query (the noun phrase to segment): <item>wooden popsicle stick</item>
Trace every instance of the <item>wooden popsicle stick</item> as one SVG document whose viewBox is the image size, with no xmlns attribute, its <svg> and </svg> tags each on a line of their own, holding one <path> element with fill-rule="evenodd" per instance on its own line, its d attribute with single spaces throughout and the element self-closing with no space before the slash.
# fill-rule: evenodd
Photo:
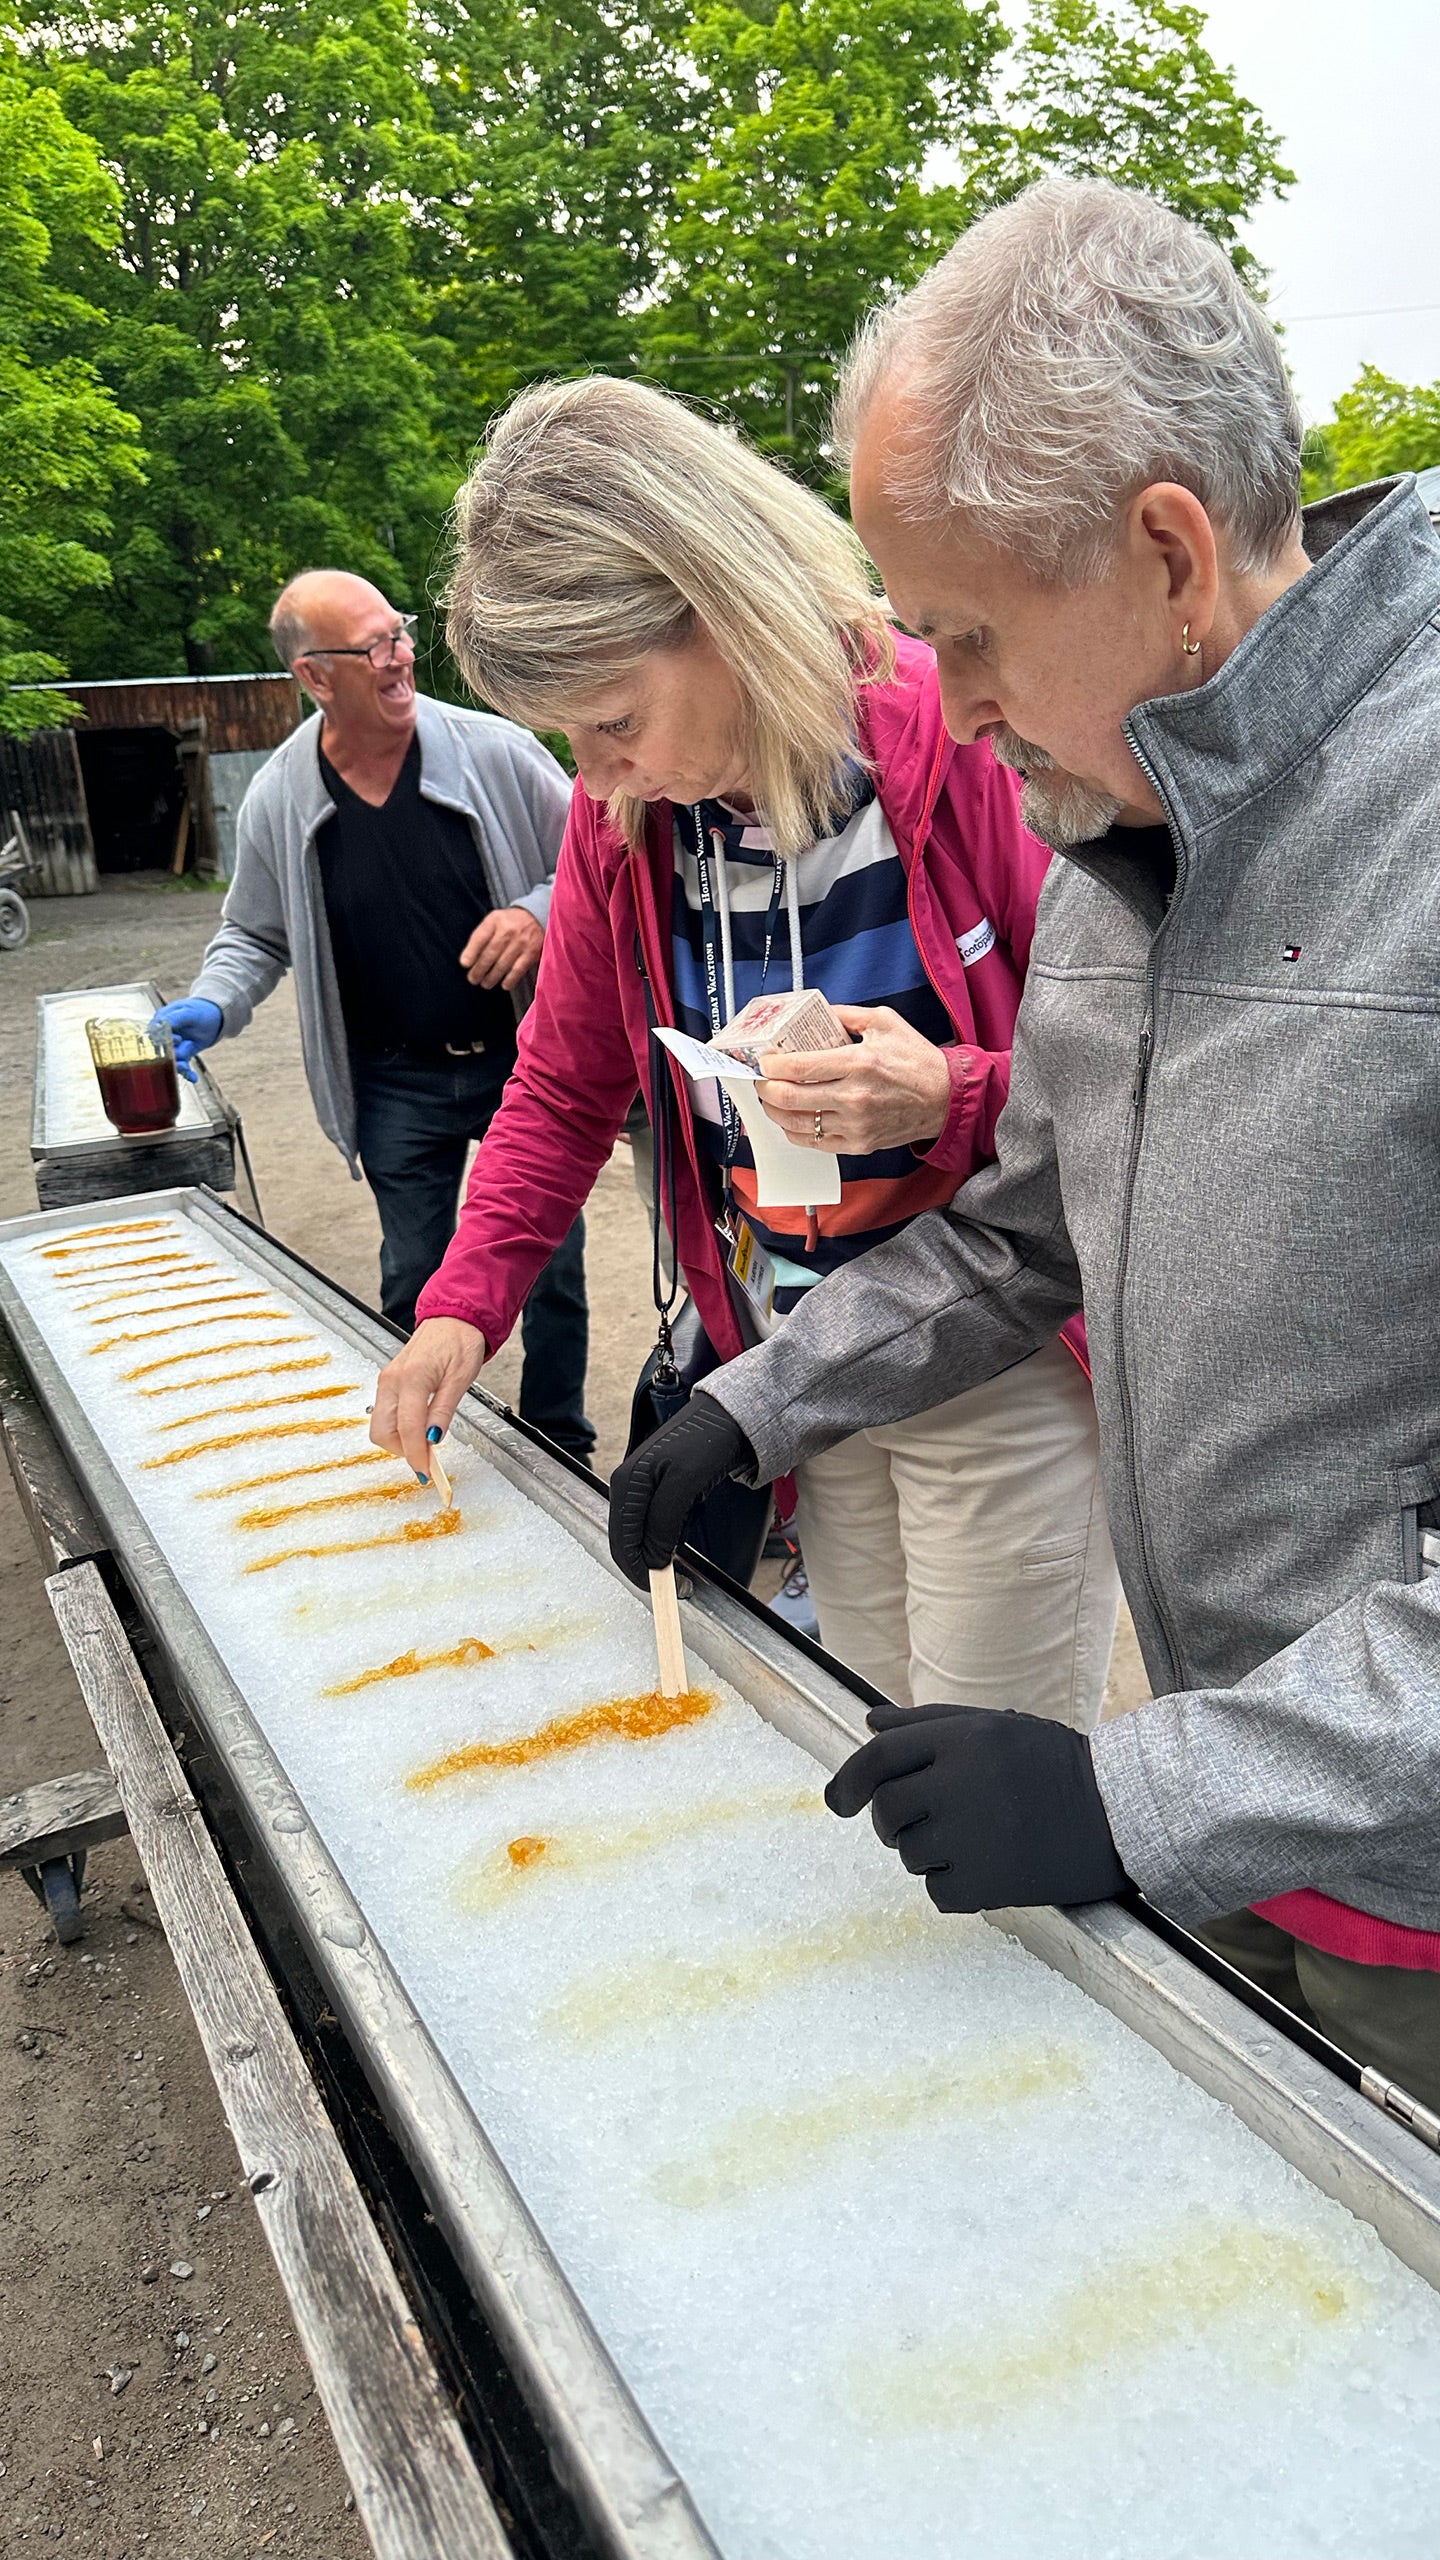
<svg viewBox="0 0 1440 2560">
<path fill-rule="evenodd" d="M 651 1569 L 649 1575 L 655 1624 L 661 1696 L 669 1698 L 685 1695 L 688 1683 L 673 1563 L 661 1569 Z"/>
<path fill-rule="evenodd" d="M 436 1451 L 429 1452 L 429 1471 L 432 1482 L 440 1494 L 443 1509 L 448 1511 L 453 1505 L 453 1489 L 447 1472 Z"/>
</svg>

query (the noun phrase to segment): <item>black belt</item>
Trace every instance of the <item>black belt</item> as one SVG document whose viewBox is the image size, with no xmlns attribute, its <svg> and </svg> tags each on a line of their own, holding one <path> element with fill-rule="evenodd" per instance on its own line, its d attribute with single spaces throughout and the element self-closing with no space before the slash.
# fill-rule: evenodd
<svg viewBox="0 0 1440 2560">
<path fill-rule="evenodd" d="M 499 1044 L 477 1040 L 455 1043 L 442 1041 L 397 1044 L 380 1050 L 356 1050 L 354 1054 L 360 1064 L 411 1063 L 428 1066 L 455 1066 L 471 1058 L 489 1056 L 503 1059 L 508 1054 L 511 1043 Z"/>
</svg>

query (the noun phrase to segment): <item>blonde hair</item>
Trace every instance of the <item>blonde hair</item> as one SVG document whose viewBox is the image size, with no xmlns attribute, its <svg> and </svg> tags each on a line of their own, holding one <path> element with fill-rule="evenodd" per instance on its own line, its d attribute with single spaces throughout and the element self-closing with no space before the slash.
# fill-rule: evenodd
<svg viewBox="0 0 1440 2560">
<path fill-rule="evenodd" d="M 826 832 L 849 801 L 843 770 L 855 753 L 855 686 L 892 673 L 893 640 L 856 536 L 820 499 L 679 400 L 631 381 L 596 376 L 529 387 L 498 418 L 455 503 L 447 638 L 470 689 L 493 708 L 537 726 L 558 725 L 656 650 L 681 646 L 703 627 L 742 691 L 749 784 L 782 853 L 796 853 Z M 610 813 L 632 847 L 642 841 L 646 804 L 617 794 Z"/>
</svg>

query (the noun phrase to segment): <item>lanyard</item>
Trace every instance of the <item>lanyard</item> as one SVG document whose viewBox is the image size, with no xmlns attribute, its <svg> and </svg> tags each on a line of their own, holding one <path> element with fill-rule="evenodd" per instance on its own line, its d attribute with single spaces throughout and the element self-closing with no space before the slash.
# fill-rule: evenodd
<svg viewBox="0 0 1440 2560">
<path fill-rule="evenodd" d="M 722 831 L 716 829 L 708 846 L 699 804 L 689 810 L 695 834 L 695 852 L 702 929 L 706 997 L 712 1033 L 723 1029 L 725 1021 L 725 993 L 723 979 L 723 944 L 712 875 L 712 862 L 725 860 Z M 773 856 L 772 890 L 767 912 L 760 987 L 764 989 L 785 882 L 784 861 L 778 853 Z M 728 1171 L 740 1143 L 741 1127 L 732 1104 L 722 1088 L 720 1095 L 727 1191 Z"/>
</svg>

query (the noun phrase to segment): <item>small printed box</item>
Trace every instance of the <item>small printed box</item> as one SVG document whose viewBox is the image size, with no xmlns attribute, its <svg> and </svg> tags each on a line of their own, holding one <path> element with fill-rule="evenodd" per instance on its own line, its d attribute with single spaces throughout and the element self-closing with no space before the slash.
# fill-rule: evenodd
<svg viewBox="0 0 1440 2560">
<path fill-rule="evenodd" d="M 772 996 L 760 995 L 744 1006 L 727 1027 L 713 1034 L 711 1046 L 758 1070 L 761 1056 L 772 1049 L 791 1053 L 849 1046 L 849 1037 L 821 991 L 804 989 Z"/>
</svg>

